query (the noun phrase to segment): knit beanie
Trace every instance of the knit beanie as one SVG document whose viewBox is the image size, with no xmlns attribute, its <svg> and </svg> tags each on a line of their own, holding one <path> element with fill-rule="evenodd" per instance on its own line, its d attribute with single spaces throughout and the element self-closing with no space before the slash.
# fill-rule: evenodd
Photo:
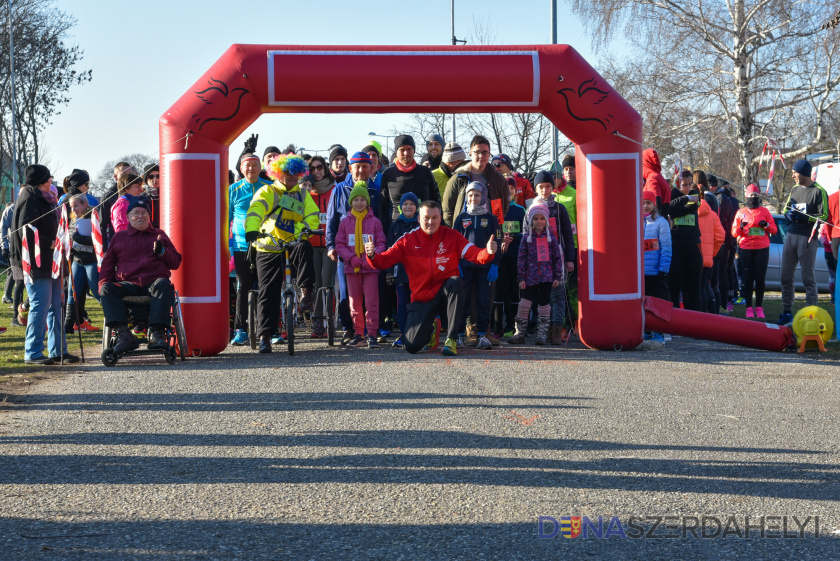
<svg viewBox="0 0 840 561">
<path fill-rule="evenodd" d="M 565 155 L 561 163 L 561 169 L 563 169 L 567 167 L 575 167 L 575 160 L 574 156 L 570 155 Z"/>
<path fill-rule="evenodd" d="M 426 143 L 427 147 L 430 142 L 435 141 L 436 141 L 443 147 L 445 144 L 444 140 L 442 136 L 436 133 L 430 133 L 426 138 Z"/>
<path fill-rule="evenodd" d="M 496 155 L 492 158 L 491 163 L 496 161 L 500 161 L 506 165 L 511 171 L 515 169 L 509 156 L 505 154 L 501 153 L 501 154 Z"/>
<path fill-rule="evenodd" d="M 656 195 L 654 191 L 649 190 L 645 190 L 644 192 L 643 190 L 643 200 L 647 200 L 654 203 L 656 202 Z"/>
<path fill-rule="evenodd" d="M 363 181 L 359 181 L 355 183 L 348 197 L 348 204 L 352 205 L 352 201 L 357 197 L 363 197 L 367 202 L 368 206 L 370 206 L 370 195 L 369 195 L 367 182 Z"/>
<path fill-rule="evenodd" d="M 416 151 L 416 145 L 414 140 L 412 136 L 408 135 L 400 135 L 395 138 L 394 145 L 396 150 L 403 146 L 409 146 Z"/>
<path fill-rule="evenodd" d="M 539 171 L 536 175 L 533 183 L 534 187 L 541 183 L 548 183 L 554 186 L 554 178 L 550 172 L 546 171 Z"/>
<path fill-rule="evenodd" d="M 486 186 L 480 182 L 475 181 L 469 183 L 466 189 L 464 198 L 466 210 L 468 214 L 475 215 L 485 214 L 489 211 L 487 203 L 488 198 Z M 476 205 L 471 205 L 465 201 L 468 201 L 468 196 L 471 191 L 476 191 L 480 193 L 480 202 Z"/>
<path fill-rule="evenodd" d="M 89 183 L 90 179 L 89 175 L 85 170 L 74 169 L 71 173 L 69 177 L 69 183 L 71 187 L 78 188 L 85 184 Z"/>
<path fill-rule="evenodd" d="M 528 232 L 528 236 L 527 240 L 530 244 L 532 240 L 532 226 L 533 217 L 538 214 L 543 216 L 546 220 L 546 227 L 545 229 L 549 242 L 551 241 L 550 230 L 548 227 L 548 221 L 550 216 L 548 208 L 545 204 L 538 203 L 536 199 L 529 208 L 526 215 L 526 225 Z"/>
<path fill-rule="evenodd" d="M 402 207 L 403 203 L 408 200 L 412 201 L 415 207 L 419 207 L 419 201 L 417 196 L 412 192 L 407 192 L 402 195 L 400 202 L 400 207 Z"/>
<path fill-rule="evenodd" d="M 365 150 L 364 151 L 356 152 L 350 160 L 350 164 L 358 164 L 363 163 L 372 164 L 372 160 Z"/>
<path fill-rule="evenodd" d="M 745 196 L 748 197 L 758 197 L 760 193 L 758 186 L 754 184 L 749 184 L 745 190 Z"/>
<path fill-rule="evenodd" d="M 810 176 L 812 169 L 811 163 L 804 159 L 800 159 L 795 162 L 793 166 L 793 170 L 803 175 Z"/>
<path fill-rule="evenodd" d="M 442 162 L 447 163 L 458 162 L 466 160 L 466 155 L 462 147 L 458 144 L 454 142 L 450 142 L 445 146 L 442 157 Z"/>
<path fill-rule="evenodd" d="M 330 147 L 329 158 L 330 164 L 337 156 L 342 156 L 346 159 L 348 156 L 348 152 L 346 148 L 339 144 L 337 144 Z"/>
<path fill-rule="evenodd" d="M 50 170 L 45 166 L 38 164 L 34 164 L 26 167 L 25 172 L 25 184 L 32 186 L 38 186 L 48 182 L 51 176 Z"/>
<path fill-rule="evenodd" d="M 139 195 L 141 196 L 132 197 L 129 202 L 127 209 L 126 214 L 130 213 L 134 208 L 141 207 L 147 210 L 151 215 L 152 209 L 152 202 L 148 197 L 144 195 Z"/>
<path fill-rule="evenodd" d="M 717 187 L 718 185 L 718 180 L 716 176 L 714 175 L 710 174 L 707 176 L 707 180 L 710 187 Z"/>
<path fill-rule="evenodd" d="M 279 148 L 275 146 L 268 146 L 264 151 L 263 158 L 269 154 L 273 153 L 278 154 L 282 153 L 281 152 Z"/>
<path fill-rule="evenodd" d="M 378 154 L 382 153 L 380 152 L 381 146 L 379 147 L 372 143 L 367 145 L 360 151 L 368 154 L 372 151 L 376 151 L 377 155 Z"/>
</svg>

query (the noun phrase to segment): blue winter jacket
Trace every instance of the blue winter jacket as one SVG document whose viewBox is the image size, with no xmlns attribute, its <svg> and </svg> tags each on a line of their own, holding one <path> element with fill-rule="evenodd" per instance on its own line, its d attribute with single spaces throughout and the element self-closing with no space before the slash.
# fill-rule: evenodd
<svg viewBox="0 0 840 561">
<path fill-rule="evenodd" d="M 656 276 L 660 272 L 669 273 L 672 255 L 671 235 L 669 223 L 662 217 L 658 215 L 655 220 L 648 216 L 645 220 L 644 245 L 644 264 L 645 276 Z"/>
<path fill-rule="evenodd" d="M 272 183 L 261 178 L 254 184 L 250 183 L 244 178 L 229 186 L 229 218 L 228 223 L 230 227 L 231 234 L 230 243 L 230 251 L 248 251 L 248 244 L 245 239 L 245 222 L 251 202 L 255 194 L 262 186 L 271 184 Z"/>
<path fill-rule="evenodd" d="M 352 190 L 355 182 L 349 172 L 347 178 L 340 183 L 336 184 L 331 195 L 327 211 L 326 246 L 329 249 L 335 249 L 335 237 L 338 231 L 339 223 L 349 212 L 349 195 Z M 379 198 L 380 191 L 376 186 L 374 180 L 368 178 L 368 192 L 370 196 L 370 207 L 373 211 L 375 216 L 378 218 Z"/>
</svg>

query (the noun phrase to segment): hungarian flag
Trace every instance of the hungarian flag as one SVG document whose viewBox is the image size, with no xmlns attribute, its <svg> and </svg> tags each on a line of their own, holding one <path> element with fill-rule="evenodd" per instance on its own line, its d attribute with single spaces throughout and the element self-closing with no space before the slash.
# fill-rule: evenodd
<svg viewBox="0 0 840 561">
<path fill-rule="evenodd" d="M 100 268 L 104 256 L 103 245 L 103 240 L 99 215 L 97 210 L 93 210 L 91 214 L 92 233 L 92 237 L 95 253 L 97 260 L 97 267 Z"/>
<path fill-rule="evenodd" d="M 61 277 L 62 263 L 69 258 L 72 249 L 69 228 L 69 219 L 66 205 L 61 205 L 60 212 L 60 220 L 56 237 L 53 257 L 52 270 L 52 278 L 57 279 Z"/>
<path fill-rule="evenodd" d="M 39 234 L 37 228 L 29 224 L 24 227 L 22 245 L 22 268 L 24 276 L 24 280 L 25 284 L 32 284 L 31 271 L 31 265 L 28 241 L 25 228 L 30 228 L 34 234 L 34 253 L 36 266 L 40 267 L 41 263 L 40 254 L 40 249 Z"/>
</svg>

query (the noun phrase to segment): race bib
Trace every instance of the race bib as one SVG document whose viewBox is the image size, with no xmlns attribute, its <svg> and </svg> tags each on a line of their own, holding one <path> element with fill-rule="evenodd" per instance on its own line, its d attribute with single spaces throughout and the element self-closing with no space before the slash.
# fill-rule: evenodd
<svg viewBox="0 0 840 561">
<path fill-rule="evenodd" d="M 327 222 L 327 213 L 319 213 L 319 220 L 320 224 L 325 225 Z"/>
<path fill-rule="evenodd" d="M 280 208 L 283 209 L 282 214 L 284 219 L 289 219 L 299 221 L 303 219 L 304 206 L 303 203 L 288 195 L 283 195 L 278 203 Z"/>
<path fill-rule="evenodd" d="M 363 242 L 365 244 L 374 242 L 373 241 L 373 235 L 369 234 L 362 234 Z"/>
<path fill-rule="evenodd" d="M 675 218 L 674 219 L 674 224 L 678 226 L 696 226 L 696 215 L 691 214 Z"/>
<path fill-rule="evenodd" d="M 577 228 L 575 223 L 572 223 L 571 226 L 571 228 L 573 235 L 577 235 Z"/>
<path fill-rule="evenodd" d="M 748 229 L 748 235 L 751 236 L 765 236 L 765 229 L 760 227 L 752 227 Z"/>
<path fill-rule="evenodd" d="M 541 237 L 536 239 L 537 258 L 538 262 L 550 262 L 550 252 L 547 238 Z"/>
<path fill-rule="evenodd" d="M 644 252 L 651 251 L 655 251 L 659 250 L 659 239 L 644 239 Z"/>
<path fill-rule="evenodd" d="M 504 233 L 509 234 L 517 234 L 521 233 L 521 224 L 517 221 L 505 221 L 502 226 Z"/>
<path fill-rule="evenodd" d="M 353 248 L 355 247 L 355 234 L 349 234 L 348 237 L 348 247 Z"/>
</svg>

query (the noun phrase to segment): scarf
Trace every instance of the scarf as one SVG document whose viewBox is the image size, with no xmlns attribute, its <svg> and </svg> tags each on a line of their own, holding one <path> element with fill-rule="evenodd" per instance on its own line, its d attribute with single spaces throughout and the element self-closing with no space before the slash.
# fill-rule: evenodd
<svg viewBox="0 0 840 561">
<path fill-rule="evenodd" d="M 416 161 L 412 161 L 412 163 L 408 166 L 404 166 L 397 160 L 395 163 L 398 169 L 403 172 L 409 172 L 413 170 L 417 165 Z"/>
<path fill-rule="evenodd" d="M 760 198 L 753 196 L 751 197 L 745 197 L 745 206 L 751 209 L 755 209 L 759 208 L 760 204 Z"/>
<path fill-rule="evenodd" d="M 333 186 L 334 182 L 331 176 L 325 176 L 324 179 L 312 183 L 312 190 L 319 195 L 326 193 Z"/>
<path fill-rule="evenodd" d="M 355 229 L 355 252 L 356 256 L 361 257 L 364 253 L 364 244 L 362 231 L 363 221 L 369 211 L 358 212 L 351 208 L 351 214 L 356 218 Z M 354 273 L 360 273 L 360 267 L 354 267 Z"/>
</svg>

